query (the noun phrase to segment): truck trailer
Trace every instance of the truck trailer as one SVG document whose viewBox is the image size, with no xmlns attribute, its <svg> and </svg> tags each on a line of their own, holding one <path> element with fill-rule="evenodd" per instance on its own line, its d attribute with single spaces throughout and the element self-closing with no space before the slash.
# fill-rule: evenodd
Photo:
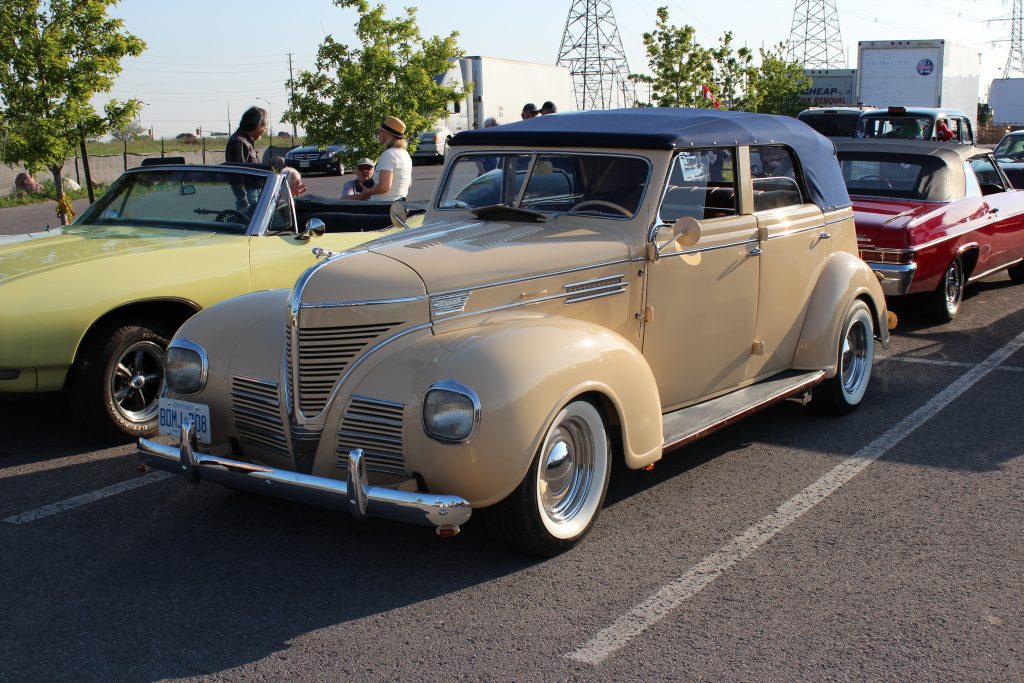
<svg viewBox="0 0 1024 683">
<path fill-rule="evenodd" d="M 806 69 L 803 74 L 812 80 L 811 85 L 800 94 L 800 98 L 806 107 L 833 107 L 857 104 L 855 85 L 857 70 L 853 69 Z"/>
<path fill-rule="evenodd" d="M 472 89 L 466 99 L 450 104 L 448 115 L 436 123 L 433 130 L 422 133 L 414 157 L 443 159 L 447 150 L 447 140 L 459 131 L 482 128 L 489 117 L 499 125 L 520 121 L 523 105 L 533 102 L 539 109 L 545 101 L 552 101 L 561 112 L 575 110 L 575 96 L 570 72 L 567 67 L 479 56 L 469 56 L 453 60 L 448 71 L 439 77 L 442 86 L 472 84 Z"/>
<path fill-rule="evenodd" d="M 940 39 L 924 40 L 862 41 L 858 43 L 858 101 L 881 107 L 899 106 L 955 109 L 965 112 L 976 126 L 980 75 L 981 55 L 975 50 Z"/>
<path fill-rule="evenodd" d="M 988 101 L 992 109 L 994 125 L 1015 128 L 1024 127 L 1024 78 L 1002 78 L 993 80 L 990 87 Z"/>
</svg>

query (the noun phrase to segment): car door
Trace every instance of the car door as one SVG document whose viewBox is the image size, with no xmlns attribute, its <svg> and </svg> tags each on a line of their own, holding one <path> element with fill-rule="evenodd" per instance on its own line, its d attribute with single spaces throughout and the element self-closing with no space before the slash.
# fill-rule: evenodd
<svg viewBox="0 0 1024 683">
<path fill-rule="evenodd" d="M 658 244 L 658 229 L 686 217 L 699 220 L 699 240 L 687 247 L 678 242 L 665 246 L 657 260 L 648 263 L 646 271 L 646 301 L 643 352 L 653 370 L 665 409 L 671 409 L 743 383 L 752 344 L 757 301 L 758 271 L 756 218 L 740 214 L 738 204 L 736 156 L 734 147 L 684 151 L 675 156 L 669 182 L 664 192 L 651 242 Z"/>
<path fill-rule="evenodd" d="M 753 214 L 756 219 L 759 239 L 759 280 L 756 322 L 748 375 L 755 377 L 787 368 L 791 363 L 799 338 L 806 306 L 821 268 L 834 248 L 820 208 L 809 201 L 798 158 L 790 148 L 779 145 L 749 147 L 751 174 L 750 182 L 753 198 Z"/>
<path fill-rule="evenodd" d="M 979 238 L 979 261 L 971 276 L 976 277 L 1006 266 L 1024 257 L 1024 192 L 1010 190 L 1009 184 L 1000 172 L 992 155 L 973 156 L 965 166 L 967 196 L 980 192 L 988 209 L 985 216 L 979 220 L 977 232 L 983 237 Z"/>
</svg>

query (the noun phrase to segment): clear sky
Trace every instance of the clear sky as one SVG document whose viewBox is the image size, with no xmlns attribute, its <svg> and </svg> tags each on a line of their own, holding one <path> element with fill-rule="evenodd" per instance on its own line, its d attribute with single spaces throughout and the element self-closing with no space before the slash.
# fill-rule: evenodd
<svg viewBox="0 0 1024 683">
<path fill-rule="evenodd" d="M 141 57 L 124 61 L 124 70 L 111 94 L 120 99 L 135 97 L 145 102 L 140 121 L 166 138 L 201 126 L 206 133 L 232 131 L 243 109 L 254 104 L 271 109 L 277 131 L 291 128 L 276 122 L 287 105 L 288 52 L 296 70 L 312 68 L 317 47 L 326 34 L 354 47 L 354 10 L 336 8 L 330 0 L 294 0 L 290 3 L 262 0 L 178 0 L 174 3 L 145 0 L 122 0 L 111 13 L 124 19 L 126 28 L 146 41 L 149 47 Z M 842 36 L 852 68 L 855 63 L 858 40 L 941 38 L 973 48 L 982 54 L 982 97 L 993 77 L 1000 77 L 1008 55 L 1012 0 L 837 0 Z M 460 47 L 468 54 L 547 63 L 556 61 L 571 0 L 421 0 L 415 3 L 386 2 L 392 14 L 413 5 L 425 36 L 458 32 Z M 795 0 L 723 0 L 695 2 L 687 0 L 611 0 L 631 71 L 648 71 L 641 35 L 653 29 L 658 6 L 668 6 L 671 24 L 695 26 L 699 42 L 710 47 L 725 30 L 733 31 L 735 45 L 770 46 L 789 38 Z"/>
</svg>

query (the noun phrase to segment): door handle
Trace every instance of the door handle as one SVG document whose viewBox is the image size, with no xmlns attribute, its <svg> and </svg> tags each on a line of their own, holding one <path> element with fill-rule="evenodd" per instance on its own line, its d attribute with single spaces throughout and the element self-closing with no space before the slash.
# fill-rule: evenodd
<svg viewBox="0 0 1024 683">
<path fill-rule="evenodd" d="M 818 235 L 819 239 L 824 240 L 830 239 L 831 237 L 830 233 L 823 231 Z"/>
<path fill-rule="evenodd" d="M 747 252 L 747 256 L 757 256 L 761 255 L 762 251 L 763 250 L 759 247 L 755 247 L 751 249 Z"/>
</svg>

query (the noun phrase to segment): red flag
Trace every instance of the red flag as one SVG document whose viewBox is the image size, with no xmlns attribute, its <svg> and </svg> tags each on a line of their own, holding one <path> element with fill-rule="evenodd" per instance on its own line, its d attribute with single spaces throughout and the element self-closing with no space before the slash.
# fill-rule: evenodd
<svg viewBox="0 0 1024 683">
<path fill-rule="evenodd" d="M 713 94 L 710 89 L 707 85 L 703 85 L 703 98 L 711 101 L 711 102 L 716 109 L 720 108 L 720 104 Z"/>
</svg>

